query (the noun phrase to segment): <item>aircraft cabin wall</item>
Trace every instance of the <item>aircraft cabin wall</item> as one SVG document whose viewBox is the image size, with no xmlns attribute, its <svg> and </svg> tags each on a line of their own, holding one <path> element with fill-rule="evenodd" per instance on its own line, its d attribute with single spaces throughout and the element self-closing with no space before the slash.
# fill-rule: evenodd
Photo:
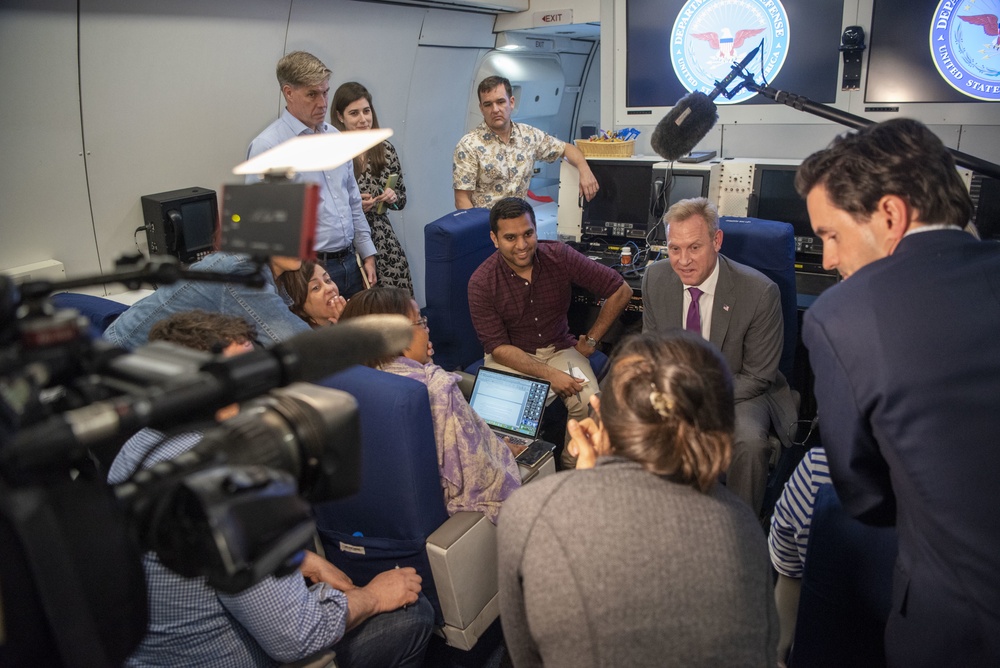
<svg viewBox="0 0 1000 668">
<path fill-rule="evenodd" d="M 142 222 L 140 196 L 194 185 L 219 191 L 223 184 L 242 182 L 230 170 L 245 159 L 249 141 L 277 117 L 282 105 L 273 69 L 284 52 L 302 48 L 315 54 L 332 69 L 331 91 L 344 81 L 357 80 L 371 90 L 382 127 L 393 128 L 410 198 L 406 208 L 394 216 L 397 231 L 412 263 L 417 290 L 423 295 L 423 225 L 455 208 L 450 176 L 452 152 L 465 127 L 467 102 L 477 61 L 495 43 L 493 15 L 341 0 L 222 0 L 210 3 L 181 0 L 175 2 L 82 0 L 79 4 L 72 0 L 12 0 L 0 5 L 0 81 L 7 94 L 0 98 L 0 182 L 3 188 L 0 209 L 4 241 L 0 246 L 0 269 L 51 259 L 63 261 L 68 278 L 112 272 L 116 258 L 146 245 L 144 232 L 132 233 Z M 109 293 L 122 292 L 122 286 L 108 285 Z"/>
</svg>

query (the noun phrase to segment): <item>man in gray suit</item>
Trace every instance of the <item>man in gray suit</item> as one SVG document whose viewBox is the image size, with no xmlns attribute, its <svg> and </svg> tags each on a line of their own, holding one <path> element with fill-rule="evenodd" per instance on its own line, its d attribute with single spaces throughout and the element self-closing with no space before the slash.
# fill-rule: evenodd
<svg viewBox="0 0 1000 668">
<path fill-rule="evenodd" d="M 778 286 L 760 272 L 719 255 L 724 233 L 718 227 L 718 210 L 705 197 L 678 201 L 666 213 L 668 261 L 658 261 L 647 268 L 642 281 L 643 311 L 643 331 L 683 328 L 696 331 L 719 348 L 727 361 L 733 376 L 736 407 L 736 423 L 732 460 L 727 473 L 727 486 L 760 514 L 772 451 L 767 437 L 771 424 L 786 446 L 788 426 L 796 419 L 794 403 L 786 381 L 777 368 L 783 345 L 783 323 Z"/>
</svg>

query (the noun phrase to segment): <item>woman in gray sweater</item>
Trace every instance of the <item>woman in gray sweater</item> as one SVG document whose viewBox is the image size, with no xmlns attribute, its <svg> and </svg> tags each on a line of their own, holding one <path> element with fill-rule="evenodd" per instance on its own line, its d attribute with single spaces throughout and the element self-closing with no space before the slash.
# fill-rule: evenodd
<svg viewBox="0 0 1000 668">
<path fill-rule="evenodd" d="M 500 609 L 505 639 L 515 666 L 632 666 L 775 666 L 778 629 L 765 538 L 751 509 L 717 481 L 729 463 L 734 417 L 732 381 L 724 359 L 702 337 L 681 331 L 664 334 L 644 334 L 625 340 L 616 351 L 600 402 L 594 402 L 594 417 L 569 426 L 574 439 L 569 446 L 580 459 L 577 470 L 546 477 L 518 490 L 506 501 L 499 522 Z"/>
</svg>

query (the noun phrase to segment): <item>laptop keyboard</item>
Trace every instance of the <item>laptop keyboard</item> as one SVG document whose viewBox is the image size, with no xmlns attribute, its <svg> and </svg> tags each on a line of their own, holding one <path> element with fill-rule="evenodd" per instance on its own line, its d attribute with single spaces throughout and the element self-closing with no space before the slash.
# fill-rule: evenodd
<svg viewBox="0 0 1000 668">
<path fill-rule="evenodd" d="M 500 438 L 513 445 L 522 446 L 526 447 L 532 443 L 534 439 L 528 439 L 526 438 L 508 434 L 498 434 Z"/>
</svg>

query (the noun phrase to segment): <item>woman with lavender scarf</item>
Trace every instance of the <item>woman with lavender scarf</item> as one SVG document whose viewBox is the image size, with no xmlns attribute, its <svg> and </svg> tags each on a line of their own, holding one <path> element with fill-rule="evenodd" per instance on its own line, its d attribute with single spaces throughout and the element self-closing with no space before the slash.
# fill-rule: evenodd
<svg viewBox="0 0 1000 668">
<path fill-rule="evenodd" d="M 375 361 L 371 365 L 387 372 L 417 380 L 427 386 L 437 449 L 438 466 L 448 514 L 464 511 L 481 511 L 495 524 L 499 513 L 501 502 L 520 486 L 520 475 L 511 449 L 493 433 L 485 422 L 472 410 L 457 385 L 458 377 L 431 362 L 433 351 L 425 318 L 421 317 L 418 306 L 404 288 L 376 287 L 359 293 L 349 301 L 340 317 L 340 322 L 356 317 L 373 314 L 399 314 L 409 317 L 413 325 L 413 336 L 409 347 L 399 356 Z"/>
</svg>

